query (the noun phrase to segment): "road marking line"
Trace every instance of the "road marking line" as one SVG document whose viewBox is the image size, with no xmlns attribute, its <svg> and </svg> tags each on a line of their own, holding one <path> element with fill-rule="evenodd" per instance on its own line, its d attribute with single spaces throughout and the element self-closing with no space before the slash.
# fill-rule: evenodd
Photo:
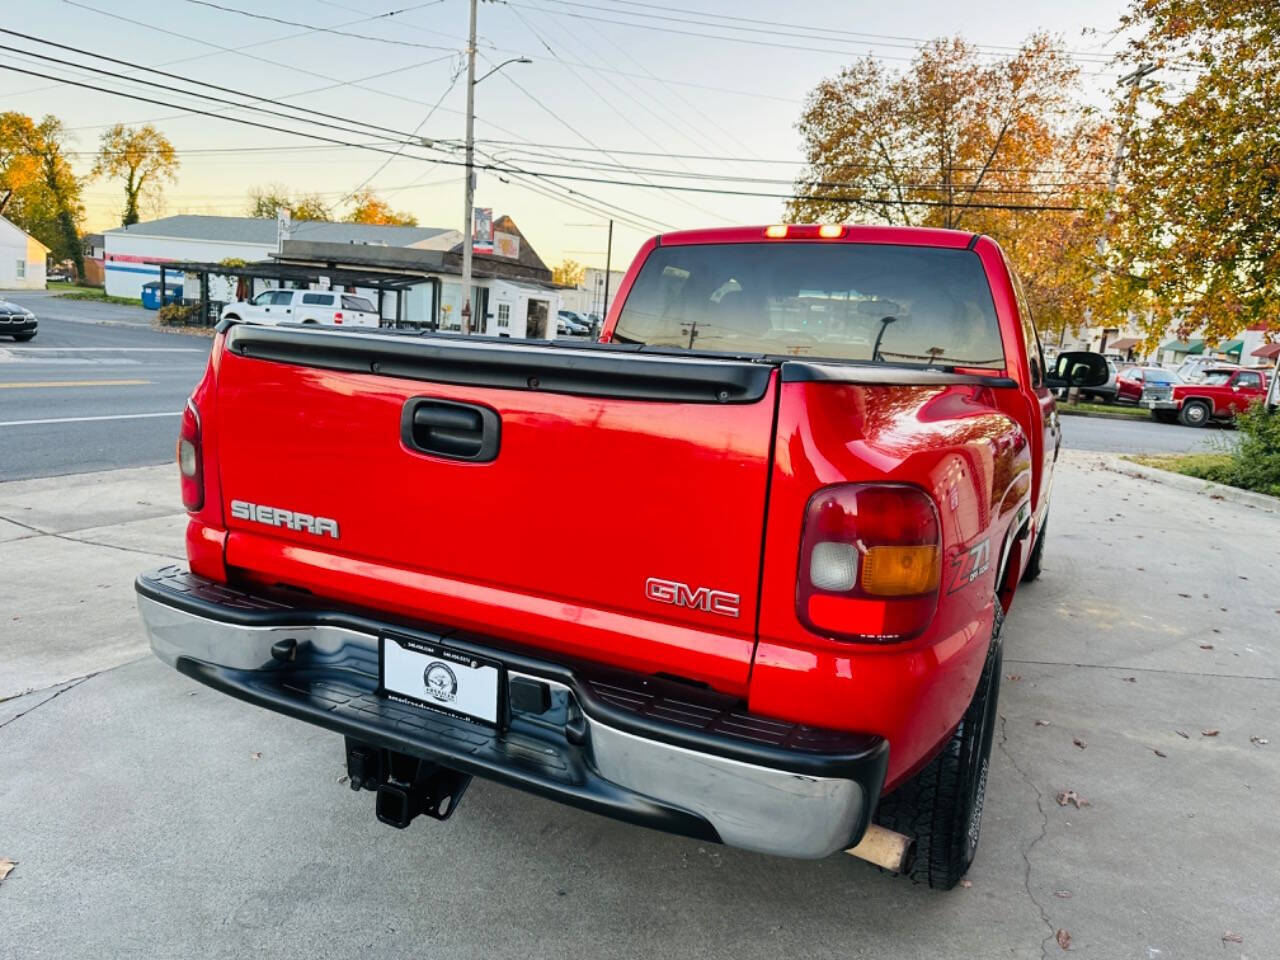
<svg viewBox="0 0 1280 960">
<path fill-rule="evenodd" d="M 5 347 L 2 352 L 24 353 L 45 352 L 156 352 L 201 353 L 206 352 L 198 348 L 150 347 L 22 347 Z"/>
<path fill-rule="evenodd" d="M 23 420 L 13 421 L 0 421 L 0 427 L 84 422 L 124 420 L 163 417 L 176 417 L 182 415 L 182 411 L 167 411 L 150 413 L 56 418 Z"/>
<path fill-rule="evenodd" d="M 126 386 L 139 385 L 148 385 L 153 381 L 138 379 L 121 379 L 117 380 L 83 380 L 59 381 L 0 382 L 0 389 L 6 389 L 54 387 Z"/>
</svg>

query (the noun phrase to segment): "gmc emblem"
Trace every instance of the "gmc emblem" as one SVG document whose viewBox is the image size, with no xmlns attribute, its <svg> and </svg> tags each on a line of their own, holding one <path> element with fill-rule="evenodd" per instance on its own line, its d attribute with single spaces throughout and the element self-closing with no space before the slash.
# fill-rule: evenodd
<svg viewBox="0 0 1280 960">
<path fill-rule="evenodd" d="M 702 587 L 695 590 L 683 583 L 656 578 L 649 578 L 645 583 L 645 597 L 655 602 L 684 607 L 735 618 L 739 616 L 740 597 L 738 594 Z"/>
</svg>

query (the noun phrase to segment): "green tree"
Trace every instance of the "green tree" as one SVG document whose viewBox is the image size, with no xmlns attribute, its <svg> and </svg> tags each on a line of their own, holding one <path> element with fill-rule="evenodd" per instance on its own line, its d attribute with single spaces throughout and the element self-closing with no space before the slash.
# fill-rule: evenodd
<svg viewBox="0 0 1280 960">
<path fill-rule="evenodd" d="M 1182 336 L 1198 335 L 1215 342 L 1257 323 L 1280 332 L 1280 66 L 1280 5 L 1249 0 L 1134 0 L 1121 25 L 1137 34 L 1125 56 L 1132 64 L 1151 63 L 1158 67 L 1131 132 L 1123 168 L 1124 178 L 1111 206 L 1106 279 L 1099 292 L 1099 310 L 1115 313 L 1139 304 L 1150 343 L 1157 341 L 1171 325 Z"/>
<path fill-rule="evenodd" d="M 566 258 L 557 266 L 552 269 L 552 279 L 556 283 L 575 287 L 581 285 L 585 277 L 585 267 L 573 259 Z"/>
<path fill-rule="evenodd" d="M 344 218 L 345 222 L 372 224 L 414 226 L 418 224 L 417 218 L 410 213 L 392 210 L 389 204 L 377 196 L 371 189 L 365 188 L 351 195 L 352 208 Z"/>
<path fill-rule="evenodd" d="M 287 188 L 280 184 L 271 184 L 265 187 L 252 188 L 249 192 L 249 204 L 247 208 L 247 215 L 253 217 L 275 219 L 281 210 L 288 210 L 293 220 L 330 220 L 331 213 L 318 194 L 302 194 L 295 198 L 289 192 Z"/>
<path fill-rule="evenodd" d="M 4 113 L 0 118 L 0 196 L 5 216 L 49 247 L 57 260 L 73 260 L 79 273 L 83 275 L 83 257 L 78 226 L 83 217 L 82 182 L 75 174 L 66 156 L 64 127 L 58 118 L 48 115 L 38 123 L 19 113 Z"/>
<path fill-rule="evenodd" d="M 174 183 L 179 163 L 176 151 L 166 137 L 150 124 L 135 128 L 126 127 L 122 124 L 115 124 L 101 135 L 99 150 L 91 175 L 122 179 L 124 183 L 125 201 L 122 224 L 126 226 L 139 222 L 139 202 L 141 198 L 152 198 L 157 196 L 163 182 Z"/>
<path fill-rule="evenodd" d="M 787 204 L 786 219 L 801 222 L 865 221 L 962 229 L 991 235 L 1001 243 L 1021 275 L 1037 322 L 1051 335 L 1082 322 L 1092 279 L 1097 220 L 1088 210 L 1100 189 L 1108 151 L 1108 127 L 1079 105 L 1078 71 L 1057 41 L 1035 34 L 1010 56 L 990 63 L 962 38 L 935 39 L 901 72 L 870 57 L 849 66 L 811 91 L 797 126 L 805 141 L 807 168 L 795 182 L 798 199 Z"/>
<path fill-rule="evenodd" d="M 40 188 L 41 180 L 37 157 L 31 151 L 31 146 L 36 140 L 34 121 L 28 116 L 13 111 L 0 113 L 0 216 L 10 212 L 10 205 L 18 209 L 32 191 Z"/>
</svg>

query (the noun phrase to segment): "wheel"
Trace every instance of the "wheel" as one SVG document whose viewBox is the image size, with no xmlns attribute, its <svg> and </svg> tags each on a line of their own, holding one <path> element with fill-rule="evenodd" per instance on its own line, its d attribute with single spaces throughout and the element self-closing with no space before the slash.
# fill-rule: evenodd
<svg viewBox="0 0 1280 960">
<path fill-rule="evenodd" d="M 36 332 L 26 332 L 28 333 L 13 334 L 13 338 L 15 342 L 28 342 L 36 336 Z"/>
<path fill-rule="evenodd" d="M 1191 400 L 1184 404 L 1179 414 L 1179 419 L 1182 424 L 1193 427 L 1204 427 L 1211 418 L 1211 410 L 1208 404 L 1199 400 Z"/>
<path fill-rule="evenodd" d="M 909 875 L 914 882 L 925 883 L 933 889 L 950 890 L 960 881 L 973 861 L 977 849 L 994 732 L 1002 662 L 999 634 L 1004 613 L 997 599 L 995 606 L 997 613 L 991 645 L 974 697 L 955 731 L 940 753 L 917 775 L 880 801 L 875 820 L 887 828 L 916 838 L 916 859 Z"/>
<path fill-rule="evenodd" d="M 1045 523 L 1041 526 L 1027 564 L 1020 581 L 1026 583 L 1032 582 L 1039 578 L 1041 571 L 1041 566 L 1047 532 L 1047 515 Z"/>
</svg>

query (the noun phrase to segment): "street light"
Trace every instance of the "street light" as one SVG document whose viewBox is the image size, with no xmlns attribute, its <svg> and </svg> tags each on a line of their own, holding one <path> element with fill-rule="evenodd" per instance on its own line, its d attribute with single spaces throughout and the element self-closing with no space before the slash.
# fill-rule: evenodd
<svg viewBox="0 0 1280 960">
<path fill-rule="evenodd" d="M 510 59 L 499 64 L 477 79 L 475 71 L 477 0 L 470 0 L 470 13 L 469 36 L 467 51 L 468 61 L 468 79 L 466 105 L 465 186 L 462 280 L 464 303 L 462 311 L 464 336 L 471 333 L 472 248 L 473 241 L 473 209 L 475 184 L 474 163 L 474 89 L 477 84 L 510 63 L 531 63 L 530 59 L 522 57 Z"/>
</svg>

